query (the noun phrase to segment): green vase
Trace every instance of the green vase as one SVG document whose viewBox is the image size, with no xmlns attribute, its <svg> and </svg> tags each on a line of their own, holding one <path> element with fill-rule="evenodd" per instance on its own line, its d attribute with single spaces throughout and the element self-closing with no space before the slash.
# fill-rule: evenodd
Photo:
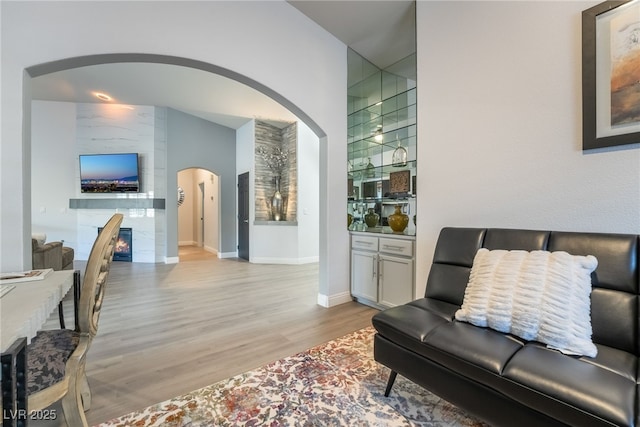
<svg viewBox="0 0 640 427">
<path fill-rule="evenodd" d="M 379 219 L 379 215 L 375 212 L 373 208 L 368 208 L 368 212 L 365 216 L 365 222 L 369 228 L 373 228 L 377 226 Z"/>
</svg>

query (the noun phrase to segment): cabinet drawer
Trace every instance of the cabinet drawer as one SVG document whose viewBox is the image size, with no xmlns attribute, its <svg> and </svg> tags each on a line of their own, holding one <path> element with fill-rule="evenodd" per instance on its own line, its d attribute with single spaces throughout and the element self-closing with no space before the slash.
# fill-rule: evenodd
<svg viewBox="0 0 640 427">
<path fill-rule="evenodd" d="M 378 239 L 379 238 L 375 237 L 356 235 L 351 236 L 351 245 L 352 249 L 361 249 L 374 251 L 378 251 Z"/>
<path fill-rule="evenodd" d="M 382 252 L 392 254 L 405 256 L 409 257 L 413 257 L 413 241 L 409 240 L 394 239 L 384 238 L 379 238 L 379 251 Z"/>
</svg>

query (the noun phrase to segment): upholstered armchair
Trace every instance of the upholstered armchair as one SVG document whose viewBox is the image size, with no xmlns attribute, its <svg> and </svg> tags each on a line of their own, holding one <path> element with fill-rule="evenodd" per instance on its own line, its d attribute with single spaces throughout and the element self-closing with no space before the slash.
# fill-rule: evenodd
<svg viewBox="0 0 640 427">
<path fill-rule="evenodd" d="M 32 237 L 32 268 L 37 269 L 45 269 L 50 268 L 56 271 L 63 270 L 73 269 L 74 253 L 74 249 L 69 247 L 64 247 L 62 242 L 52 242 L 44 243 L 43 241 Z"/>
<path fill-rule="evenodd" d="M 64 247 L 62 242 L 57 241 L 46 243 L 46 234 L 32 234 L 32 269 L 46 269 L 50 268 L 56 271 L 73 269 L 74 253 L 74 249 L 69 247 Z M 65 324 L 63 302 L 60 302 L 58 308 L 60 324 L 61 328 L 65 329 Z"/>
</svg>

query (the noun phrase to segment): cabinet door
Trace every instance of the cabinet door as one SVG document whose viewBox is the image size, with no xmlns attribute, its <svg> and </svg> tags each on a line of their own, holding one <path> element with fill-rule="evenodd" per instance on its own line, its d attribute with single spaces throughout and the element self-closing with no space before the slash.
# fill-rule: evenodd
<svg viewBox="0 0 640 427">
<path fill-rule="evenodd" d="M 374 302 L 378 302 L 377 270 L 378 266 L 377 259 L 377 254 L 369 252 L 357 251 L 352 251 L 351 280 L 351 290 L 353 296 L 365 298 Z"/>
<path fill-rule="evenodd" d="M 379 255 L 379 262 L 380 303 L 389 307 L 403 304 L 413 300 L 413 270 L 413 261 L 412 259 L 383 255 Z"/>
</svg>

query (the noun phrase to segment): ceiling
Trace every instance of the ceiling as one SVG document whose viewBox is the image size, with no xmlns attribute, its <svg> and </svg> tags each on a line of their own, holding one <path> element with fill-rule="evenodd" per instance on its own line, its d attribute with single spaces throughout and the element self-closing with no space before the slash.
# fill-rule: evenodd
<svg viewBox="0 0 640 427">
<path fill-rule="evenodd" d="M 95 91 L 105 92 L 113 98 L 112 103 L 136 105 L 151 105 L 169 107 L 236 130 L 255 117 L 280 127 L 297 119 L 291 112 L 269 97 L 243 84 L 222 76 L 191 68 L 172 65 L 144 63 L 115 63 L 88 66 L 47 74 L 32 79 L 32 98 L 38 100 L 84 103 L 102 102 L 95 97 Z M 324 0 L 291 1 L 289 3 L 379 68 L 386 68 L 415 52 L 415 1 L 399 0 L 350 0 L 346 1 Z"/>
<path fill-rule="evenodd" d="M 385 69 L 416 51 L 415 0 L 347 0 L 343 1 L 335 0 L 287 0 L 291 4 L 355 51 L 381 69 Z"/>
</svg>

